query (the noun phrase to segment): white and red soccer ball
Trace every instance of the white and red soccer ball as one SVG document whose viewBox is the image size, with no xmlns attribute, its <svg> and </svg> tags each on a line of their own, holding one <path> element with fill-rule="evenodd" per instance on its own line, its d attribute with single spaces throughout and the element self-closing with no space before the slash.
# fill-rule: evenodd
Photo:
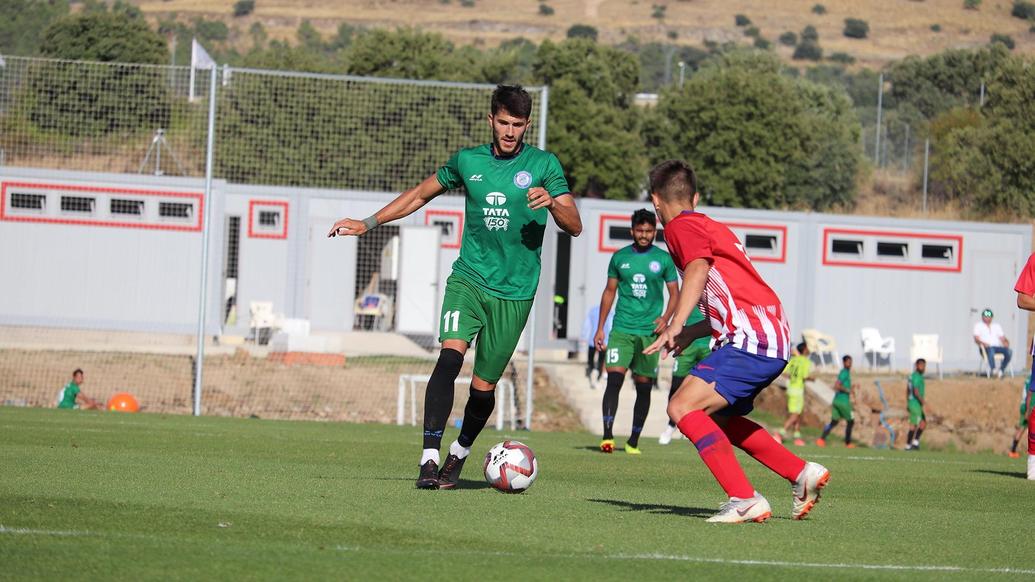
<svg viewBox="0 0 1035 582">
<path fill-rule="evenodd" d="M 486 455 L 484 463 L 484 474 L 487 482 L 497 490 L 508 493 L 520 493 L 529 488 L 536 479 L 538 472 L 538 463 L 532 450 L 526 445 L 520 442 L 508 440 L 493 446 Z"/>
</svg>

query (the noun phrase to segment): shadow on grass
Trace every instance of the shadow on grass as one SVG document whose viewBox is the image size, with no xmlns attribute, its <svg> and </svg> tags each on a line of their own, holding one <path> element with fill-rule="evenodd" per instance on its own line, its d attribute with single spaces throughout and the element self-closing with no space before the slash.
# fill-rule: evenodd
<svg viewBox="0 0 1035 582">
<path fill-rule="evenodd" d="M 1001 471 L 985 469 L 977 469 L 970 472 L 982 473 L 999 476 L 1026 479 L 1027 477 L 1026 472 L 1016 471 Z"/>
<path fill-rule="evenodd" d="M 686 517 L 694 517 L 704 519 L 710 517 L 716 513 L 716 509 L 709 509 L 668 505 L 637 503 L 611 499 L 588 499 L 588 501 L 596 503 L 608 504 L 625 511 L 639 511 L 657 514 L 668 514 Z"/>
</svg>

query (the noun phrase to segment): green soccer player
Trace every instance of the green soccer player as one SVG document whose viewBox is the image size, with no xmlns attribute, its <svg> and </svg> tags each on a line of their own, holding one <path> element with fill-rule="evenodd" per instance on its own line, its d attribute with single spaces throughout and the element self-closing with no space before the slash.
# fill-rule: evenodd
<svg viewBox="0 0 1035 582">
<path fill-rule="evenodd" d="M 1029 417 L 1031 393 L 1030 391 L 1031 383 L 1030 375 L 1025 381 L 1022 391 L 1022 397 L 1020 403 L 1020 414 L 1015 433 L 1008 456 L 1011 458 L 1019 458 L 1017 451 L 1017 447 L 1024 434 L 1029 428 Z"/>
<path fill-rule="evenodd" d="M 466 188 L 466 209 L 460 254 L 447 281 L 441 311 L 439 340 L 443 346 L 425 393 L 423 450 L 416 487 L 423 489 L 454 489 L 471 446 L 495 407 L 494 389 L 515 350 L 530 311 L 541 271 L 541 250 L 548 213 L 564 232 L 577 237 L 582 231 L 582 222 L 557 156 L 522 142 L 530 120 L 533 100 L 522 87 L 499 85 L 493 93 L 488 119 L 493 142 L 458 151 L 434 174 L 401 195 L 373 215 L 362 220 L 347 218 L 335 222 L 328 236 L 361 235 L 382 224 L 408 216 L 447 190 Z M 454 384 L 470 344 L 477 339 L 472 383 L 460 432 L 440 470 L 440 445 L 454 398 Z"/>
<path fill-rule="evenodd" d="M 851 370 L 853 362 L 851 356 L 845 355 L 842 359 L 844 368 L 839 372 L 835 387 L 835 394 L 832 404 L 832 410 L 831 421 L 825 426 L 821 437 L 816 442 L 816 446 L 826 447 L 826 439 L 830 432 L 842 419 L 846 421 L 845 436 L 845 448 L 856 448 L 852 441 L 852 432 L 854 425 L 851 396 L 853 386 L 851 378 Z"/>
<path fill-rule="evenodd" d="M 695 340 L 673 359 L 672 380 L 668 397 L 670 401 L 678 390 L 685 378 L 696 365 L 711 353 L 711 339 L 708 335 Z M 670 418 L 666 428 L 659 438 L 659 444 L 664 445 L 669 444 L 674 436 L 682 436 L 676 427 L 676 422 Z M 705 320 L 698 306 L 694 306 L 690 316 L 685 323 L 685 328 Z"/>
<path fill-rule="evenodd" d="M 599 323 L 594 342 L 606 355 L 607 383 L 602 402 L 603 438 L 599 446 L 602 452 L 611 453 L 614 449 L 613 425 L 619 401 L 619 395 L 627 371 L 631 369 L 636 392 L 631 433 L 624 450 L 630 454 L 640 454 L 638 440 L 649 412 L 652 387 L 657 376 L 659 354 L 644 355 L 643 350 L 655 340 L 657 332 L 664 328 L 674 309 L 678 290 L 676 269 L 669 254 L 654 245 L 657 218 L 653 212 L 643 209 L 634 212 L 631 221 L 631 231 L 634 243 L 618 250 L 612 255 L 608 268 L 608 279 L 601 298 Z M 618 300 L 611 332 L 604 345 L 604 322 L 617 296 Z M 667 287 L 669 297 L 668 306 L 663 312 L 664 301 L 663 292 Z"/>
<path fill-rule="evenodd" d="M 915 361 L 915 368 L 907 383 L 907 407 L 909 415 L 909 430 L 907 436 L 905 450 L 919 450 L 921 434 L 926 427 L 926 416 L 924 411 L 925 401 L 925 384 L 924 375 L 926 367 L 926 359 L 920 358 Z"/>
<path fill-rule="evenodd" d="M 64 409 L 74 409 L 79 408 L 93 410 L 102 410 L 103 406 L 101 402 L 92 399 L 82 392 L 82 386 L 85 382 L 83 369 L 76 369 L 73 373 L 72 380 L 59 392 L 57 407 Z"/>
</svg>

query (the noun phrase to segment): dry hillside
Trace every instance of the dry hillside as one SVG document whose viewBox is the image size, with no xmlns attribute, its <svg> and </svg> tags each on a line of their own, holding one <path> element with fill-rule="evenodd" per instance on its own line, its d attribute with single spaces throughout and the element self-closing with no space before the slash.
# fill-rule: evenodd
<svg viewBox="0 0 1035 582">
<path fill-rule="evenodd" d="M 861 64 L 874 66 L 912 54 L 931 54 L 948 48 L 985 45 L 994 32 L 1013 36 L 1018 51 L 1035 52 L 1035 33 L 1028 32 L 1031 24 L 1010 16 L 1012 0 L 984 0 L 977 10 L 964 10 L 963 0 L 775 0 L 473 0 L 474 6 L 463 7 L 460 0 L 256 0 L 255 13 L 238 19 L 232 16 L 234 0 L 150 0 L 137 3 L 148 16 L 157 17 L 177 13 L 181 18 L 196 15 L 222 18 L 243 34 L 256 21 L 262 22 L 273 38 L 293 39 L 295 29 L 304 18 L 326 34 L 332 34 L 341 22 L 370 27 L 416 26 L 441 33 L 456 42 L 491 46 L 509 38 L 524 37 L 537 41 L 563 38 L 568 27 L 579 22 L 599 28 L 603 42 L 616 43 L 632 35 L 644 40 L 665 40 L 675 35 L 680 43 L 700 45 L 705 41 L 745 41 L 742 31 L 734 25 L 734 15 L 745 14 L 788 60 L 792 49 L 780 46 L 775 40 L 783 31 L 798 31 L 810 24 L 816 27 L 825 53 L 844 52 L 857 56 Z M 869 39 L 857 40 L 842 36 L 845 18 L 860 18 L 870 23 Z M 556 12 L 550 16 L 539 15 L 539 3 L 548 4 Z M 664 5 L 664 19 L 654 18 L 655 5 Z M 820 2 L 827 12 L 817 16 L 811 8 Z M 932 25 L 940 25 L 941 32 L 931 31 Z"/>
</svg>

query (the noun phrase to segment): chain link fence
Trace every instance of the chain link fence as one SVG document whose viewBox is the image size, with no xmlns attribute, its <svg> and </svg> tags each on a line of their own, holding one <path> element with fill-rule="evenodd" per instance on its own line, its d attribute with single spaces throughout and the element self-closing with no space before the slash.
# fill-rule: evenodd
<svg viewBox="0 0 1035 582">
<path fill-rule="evenodd" d="M 226 68 L 191 72 L 189 67 L 89 63 L 6 57 L 0 71 L 0 241 L 26 250 L 0 266 L 23 281 L 4 290 L 0 308 L 0 403 L 51 407 L 76 368 L 86 372 L 82 393 L 103 403 L 115 392 L 130 391 L 147 411 L 262 417 L 388 422 L 420 420 L 424 378 L 435 367 L 437 327 L 411 330 L 401 322 L 414 300 L 413 256 L 399 251 L 418 236 L 436 236 L 427 257 L 439 266 L 424 275 L 438 283 L 455 257 L 462 229 L 463 198 L 447 195 L 409 219 L 355 240 L 325 238 L 335 218 L 369 215 L 402 190 L 432 174 L 455 150 L 490 141 L 487 113 L 493 86 Z M 500 409 L 524 419 L 531 387 L 528 361 L 520 353 L 506 373 Z M 545 116 L 544 89 L 534 89 L 533 125 L 526 134 L 532 143 L 546 139 L 536 121 Z M 211 182 L 205 181 L 211 90 L 215 90 Z M 461 418 L 467 386 L 457 383 L 454 420 Z M 437 297 L 427 297 L 433 323 L 438 321 Z M 460 377 L 472 375 L 468 362 Z M 200 350 L 197 329 L 204 329 Z"/>
</svg>

